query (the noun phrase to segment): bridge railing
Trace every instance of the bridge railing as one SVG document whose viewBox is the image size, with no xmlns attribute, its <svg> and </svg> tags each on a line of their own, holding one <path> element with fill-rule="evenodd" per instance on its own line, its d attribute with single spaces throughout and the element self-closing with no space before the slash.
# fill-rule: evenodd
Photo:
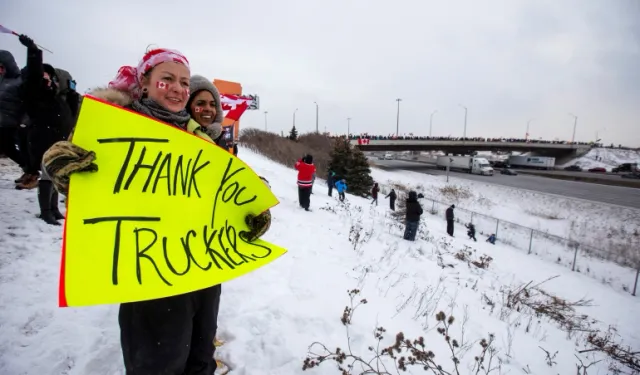
<svg viewBox="0 0 640 375">
<path fill-rule="evenodd" d="M 606 283 L 636 295 L 640 273 L 640 264 L 638 264 L 638 253 L 633 260 L 619 251 L 609 251 L 583 244 L 578 241 L 562 237 L 473 211 L 455 207 L 455 221 L 462 225 L 473 223 L 476 229 L 476 237 L 478 241 L 485 241 L 491 234 L 495 234 L 498 242 L 505 243 L 530 255 L 535 255 L 548 261 L 553 262 Z M 424 197 L 423 208 L 433 215 L 439 215 L 444 219 L 445 210 L 451 205 Z M 462 235 L 466 238 L 466 227 Z M 638 249 L 629 250 L 637 253 Z"/>
</svg>

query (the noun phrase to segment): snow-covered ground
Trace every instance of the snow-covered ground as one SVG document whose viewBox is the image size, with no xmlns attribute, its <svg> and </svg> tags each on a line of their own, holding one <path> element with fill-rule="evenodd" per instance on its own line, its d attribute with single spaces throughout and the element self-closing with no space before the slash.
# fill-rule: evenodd
<svg viewBox="0 0 640 375">
<path fill-rule="evenodd" d="M 591 168 L 601 167 L 610 172 L 615 167 L 624 163 L 636 163 L 640 164 L 640 152 L 633 150 L 599 148 L 595 148 L 590 150 L 587 154 L 579 158 L 573 160 L 559 167 L 563 167 L 573 165 L 577 165 L 583 168 L 583 170 L 587 170 Z"/>
<path fill-rule="evenodd" d="M 535 315 L 526 308 L 511 309 L 507 305 L 507 292 L 531 281 L 534 285 L 557 275 L 540 286 L 544 291 L 568 300 L 591 299 L 590 306 L 576 307 L 576 313 L 589 315 L 589 328 L 605 330 L 613 324 L 621 341 L 638 351 L 640 340 L 636 317 L 640 316 L 640 299 L 566 267 L 500 243 L 494 245 L 466 240 L 459 224 L 456 239 L 447 238 L 441 215 L 424 214 L 418 241 L 411 243 L 401 239 L 402 228 L 390 217 L 383 199 L 377 208 L 364 199 L 348 196 L 346 206 L 327 196 L 320 180 L 311 198 L 313 212 L 306 212 L 298 207 L 295 171 L 270 161 L 242 147 L 239 156 L 268 180 L 281 203 L 272 210 L 273 224 L 264 238 L 287 248 L 289 252 L 271 264 L 224 285 L 219 322 L 219 334 L 228 341 L 217 353 L 233 367 L 232 374 L 290 375 L 303 373 L 302 364 L 311 343 L 319 341 L 332 350 L 338 346 L 371 359 L 370 346 L 377 346 L 373 334 L 375 326 L 386 327 L 382 347 L 394 344 L 396 331 L 411 339 L 423 336 L 436 361 L 449 371 L 453 368 L 448 346 L 437 330 L 436 312 L 441 311 L 456 318 L 448 334 L 465 349 L 471 344 L 466 354 L 458 353 L 461 374 L 467 374 L 481 348 L 478 340 L 495 334 L 493 366 L 500 364 L 503 371 L 490 374 L 574 374 L 579 357 L 586 364 L 601 358 L 597 352 L 577 354 L 584 346 L 584 336 L 578 333 L 569 334 L 545 315 Z M 0 374 L 76 375 L 95 374 L 123 374 L 116 305 L 57 309 L 57 286 L 60 255 L 61 227 L 51 227 L 36 219 L 37 207 L 35 191 L 14 191 L 12 181 L 20 172 L 1 159 L 0 170 L 0 298 Z M 470 201 L 486 213 L 512 214 L 514 221 L 530 223 L 515 212 L 518 203 L 508 203 L 525 196 L 502 195 L 499 203 L 512 211 L 476 198 Z M 350 343 L 340 319 L 348 302 L 347 290 L 358 288 L 368 303 L 357 308 L 349 333 Z M 485 253 L 493 258 L 486 270 L 457 259 L 455 254 L 465 254 L 475 260 Z M 375 178 L 382 182 L 393 178 L 408 184 L 411 174 L 374 171 Z M 324 363 L 309 374 L 339 374 L 334 363 Z M 606 360 L 590 366 L 588 374 L 610 374 Z M 426 192 L 437 187 L 437 181 L 422 182 Z M 427 373 L 411 366 L 409 374 Z M 568 221 L 573 211 L 562 211 Z"/>
</svg>

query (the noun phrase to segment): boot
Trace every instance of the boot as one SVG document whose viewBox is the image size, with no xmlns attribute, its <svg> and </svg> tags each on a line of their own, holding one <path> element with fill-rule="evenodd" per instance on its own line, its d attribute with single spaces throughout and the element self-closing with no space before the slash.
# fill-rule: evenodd
<svg viewBox="0 0 640 375">
<path fill-rule="evenodd" d="M 26 172 L 22 174 L 19 178 L 14 180 L 14 183 L 19 184 L 17 183 L 22 183 L 24 181 L 28 174 Z"/>
<path fill-rule="evenodd" d="M 39 218 L 51 225 L 61 225 L 56 219 L 51 209 L 51 202 L 53 189 L 53 185 L 51 181 L 41 180 L 38 183 L 38 200 L 41 212 Z"/>
<path fill-rule="evenodd" d="M 58 207 L 59 201 L 59 195 L 57 191 L 53 187 L 51 202 L 51 210 L 53 215 L 56 220 L 61 220 L 65 219 L 65 216 L 60 212 Z"/>
<path fill-rule="evenodd" d="M 18 190 L 31 189 L 33 189 L 39 186 L 38 180 L 39 176 L 38 174 L 27 174 L 23 180 L 21 182 L 17 183 L 15 188 Z"/>
</svg>

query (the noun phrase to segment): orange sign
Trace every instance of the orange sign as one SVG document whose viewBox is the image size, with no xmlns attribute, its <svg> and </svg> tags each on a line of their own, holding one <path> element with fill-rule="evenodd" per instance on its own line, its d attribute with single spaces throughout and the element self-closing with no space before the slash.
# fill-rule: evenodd
<svg viewBox="0 0 640 375">
<path fill-rule="evenodd" d="M 242 86 L 240 83 L 217 79 L 214 79 L 213 83 L 220 92 L 224 94 L 242 95 Z M 234 139 L 238 138 L 240 124 L 237 120 L 234 127 Z M 225 127 L 234 124 L 233 120 L 225 118 L 222 124 Z"/>
</svg>

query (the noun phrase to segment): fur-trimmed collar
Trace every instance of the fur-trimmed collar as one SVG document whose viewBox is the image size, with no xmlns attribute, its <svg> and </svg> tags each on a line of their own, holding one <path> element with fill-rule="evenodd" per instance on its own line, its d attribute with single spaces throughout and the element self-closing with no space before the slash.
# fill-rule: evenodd
<svg viewBox="0 0 640 375">
<path fill-rule="evenodd" d="M 97 98 L 117 105 L 123 107 L 130 105 L 133 101 L 132 97 L 126 93 L 115 89 L 109 88 L 97 88 L 89 91 L 87 94 Z"/>
</svg>

